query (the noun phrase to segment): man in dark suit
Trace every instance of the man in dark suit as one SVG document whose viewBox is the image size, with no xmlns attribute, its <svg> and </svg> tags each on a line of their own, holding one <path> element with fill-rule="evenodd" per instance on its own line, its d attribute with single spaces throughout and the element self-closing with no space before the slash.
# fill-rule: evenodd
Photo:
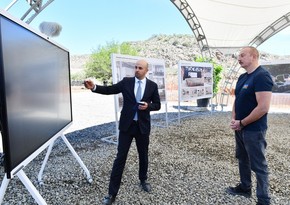
<svg viewBox="0 0 290 205">
<path fill-rule="evenodd" d="M 139 159 L 139 178 L 141 187 L 145 192 L 150 192 L 151 188 L 150 184 L 147 182 L 148 160 L 149 134 L 150 136 L 151 124 L 150 111 L 155 111 L 160 109 L 161 105 L 157 84 L 145 77 L 148 71 L 148 63 L 144 60 L 137 60 L 135 67 L 135 77 L 128 77 L 124 78 L 119 82 L 111 86 L 103 86 L 95 85 L 92 81 L 88 80 L 85 81 L 85 87 L 92 90 L 92 92 L 103 94 L 115 94 L 122 93 L 123 97 L 123 107 L 121 113 L 119 124 L 119 131 L 118 151 L 113 166 L 111 174 L 108 195 L 103 199 L 103 204 L 109 205 L 114 202 L 120 186 L 121 180 L 127 157 L 133 138 L 135 138 Z"/>
</svg>

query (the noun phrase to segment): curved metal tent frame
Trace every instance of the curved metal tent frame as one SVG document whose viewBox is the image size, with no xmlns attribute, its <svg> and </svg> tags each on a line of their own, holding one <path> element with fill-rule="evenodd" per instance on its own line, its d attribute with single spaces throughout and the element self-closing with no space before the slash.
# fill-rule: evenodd
<svg viewBox="0 0 290 205">
<path fill-rule="evenodd" d="M 187 22 L 195 36 L 199 46 L 202 56 L 211 57 L 212 52 L 211 49 L 228 50 L 235 51 L 244 46 L 249 45 L 257 47 L 274 35 L 290 25 L 290 2 L 287 0 L 271 1 L 273 0 L 256 0 L 253 4 L 253 1 L 244 0 L 242 3 L 237 0 L 170 0 L 172 2 L 183 16 Z M 218 103 L 222 106 L 227 106 L 228 102 L 229 94 L 227 91 L 231 89 L 240 69 L 238 63 L 235 63 L 229 70 L 227 74 L 229 80 L 223 80 L 222 87 Z M 245 36 L 249 36 L 251 38 L 243 37 Z M 238 35 L 241 31 L 242 35 Z"/>
<path fill-rule="evenodd" d="M 21 20 L 27 22 L 25 23 L 30 24 L 33 19 L 42 11 L 51 3 L 55 0 L 49 0 L 45 1 L 41 0 L 26 0 L 29 5 L 29 9 L 25 12 L 21 18 Z M 17 3 L 18 0 L 12 0 L 11 3 L 4 9 L 7 11 L 16 3 Z M 29 15 L 30 13 L 30 17 Z"/>
<path fill-rule="evenodd" d="M 199 21 L 197 17 L 190 6 L 187 1 L 178 0 L 180 1 L 171 0 L 171 1 L 177 8 L 183 16 L 187 22 L 191 29 L 196 39 L 202 54 L 205 57 L 211 57 L 211 53 L 209 48 L 206 36 Z"/>
</svg>

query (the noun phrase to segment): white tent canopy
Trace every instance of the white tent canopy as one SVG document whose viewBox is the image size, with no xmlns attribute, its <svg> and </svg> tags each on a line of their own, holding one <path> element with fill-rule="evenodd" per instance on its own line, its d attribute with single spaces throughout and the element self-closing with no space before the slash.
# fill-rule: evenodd
<svg viewBox="0 0 290 205">
<path fill-rule="evenodd" d="M 207 46 L 210 48 L 237 48 L 248 45 L 258 46 L 266 40 L 280 31 L 290 25 L 290 0 L 245 0 L 241 1 L 237 0 L 171 0 L 183 15 L 192 29 L 196 37 L 200 37 L 201 49 Z"/>
<path fill-rule="evenodd" d="M 290 25 L 290 0 L 214 0 L 170 0 L 179 10 L 191 28 L 199 44 L 201 50 L 204 51 L 209 50 L 209 48 L 238 48 L 247 45 L 251 45 L 258 46 L 269 38 L 288 26 Z M 24 0 L 29 4 L 29 8 L 20 19 L 29 23 L 54 0 Z M 4 10 L 8 10 L 19 0 L 11 0 L 11 2 Z"/>
</svg>

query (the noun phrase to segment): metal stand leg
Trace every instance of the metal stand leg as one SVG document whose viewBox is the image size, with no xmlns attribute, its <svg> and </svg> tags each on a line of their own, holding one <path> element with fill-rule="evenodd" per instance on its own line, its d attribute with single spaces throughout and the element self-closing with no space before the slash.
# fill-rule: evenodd
<svg viewBox="0 0 290 205">
<path fill-rule="evenodd" d="M 166 128 L 168 128 L 169 124 L 168 119 L 168 115 L 167 102 L 165 106 L 167 107 L 165 107 L 166 117 Z"/>
<path fill-rule="evenodd" d="M 29 179 L 25 174 L 23 170 L 21 170 L 16 174 L 21 181 L 25 186 L 29 192 L 33 197 L 39 205 L 47 205 L 47 203 L 45 201 L 34 186 Z"/>
<path fill-rule="evenodd" d="M 5 174 L 1 184 L 0 193 L 0 204 L 2 204 L 2 200 L 3 201 L 6 190 L 11 179 L 8 179 L 6 173 Z"/>
<path fill-rule="evenodd" d="M 117 135 L 114 135 L 110 136 L 101 138 L 102 141 L 113 144 L 118 145 L 118 136 Z"/>
<path fill-rule="evenodd" d="M 54 144 L 54 140 L 49 146 L 44 160 L 42 164 L 41 168 L 38 175 L 38 183 L 41 185 L 43 185 L 43 182 L 42 177 L 44 169 L 48 160 L 50 154 L 52 150 Z"/>
<path fill-rule="evenodd" d="M 31 182 L 22 169 L 18 171 L 16 175 L 21 181 L 39 205 L 48 205 Z M 89 171 L 75 151 L 69 142 L 63 134 L 61 136 L 66 145 L 77 160 L 80 165 L 84 170 L 86 174 L 88 182 L 91 183 L 93 181 Z M 55 140 L 49 145 L 49 146 L 44 160 L 40 171 L 38 175 L 38 180 L 39 184 L 43 184 L 42 177 L 44 169 L 48 160 L 48 158 L 52 150 Z M 5 173 L 0 189 L 0 204 L 2 204 L 6 190 L 11 179 L 8 179 L 6 173 Z"/>
<path fill-rule="evenodd" d="M 27 176 L 25 174 L 23 170 L 21 170 L 16 174 L 21 181 L 27 189 L 29 192 L 39 205 L 48 205 L 39 193 L 35 187 L 31 182 Z M 11 179 L 8 179 L 6 174 L 5 174 L 1 185 L 0 194 L 0 204 L 2 204 L 6 190 Z"/>
<path fill-rule="evenodd" d="M 89 183 L 93 183 L 91 182 L 93 181 L 89 171 L 83 162 L 77 154 L 69 142 L 66 137 L 62 134 L 61 136 L 63 140 L 72 153 L 73 155 L 76 159 L 85 172 L 87 176 L 87 179 Z"/>
<path fill-rule="evenodd" d="M 67 139 L 64 134 L 61 134 L 61 137 L 64 142 L 78 162 L 85 172 L 87 177 L 88 182 L 91 183 L 93 181 L 89 171 L 73 148 Z M 53 141 L 49 146 L 44 160 L 38 175 L 38 181 L 41 186 L 43 183 L 42 177 L 44 169 L 48 160 L 48 158 L 51 152 L 55 141 Z"/>
<path fill-rule="evenodd" d="M 118 139 L 119 141 L 118 136 L 119 131 L 118 128 L 118 124 L 117 117 L 118 117 L 116 113 L 116 117 L 115 126 L 116 131 L 115 135 L 110 136 L 101 138 L 102 141 L 113 144 L 118 145 Z"/>
<path fill-rule="evenodd" d="M 39 205 L 47 205 L 47 204 L 43 198 L 29 179 L 25 174 L 23 170 L 20 170 L 16 175 L 21 181 L 24 185 L 35 200 Z M 8 179 L 6 173 L 3 178 L 0 190 L 0 204 L 2 204 L 6 190 L 11 179 Z"/>
</svg>

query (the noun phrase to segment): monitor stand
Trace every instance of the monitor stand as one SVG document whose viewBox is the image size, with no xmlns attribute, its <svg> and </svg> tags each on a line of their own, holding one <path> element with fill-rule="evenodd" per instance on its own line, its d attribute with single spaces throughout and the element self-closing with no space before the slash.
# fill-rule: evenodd
<svg viewBox="0 0 290 205">
<path fill-rule="evenodd" d="M 35 187 L 30 180 L 26 175 L 23 170 L 23 166 L 16 174 L 16 175 L 24 185 L 29 192 L 35 200 L 39 205 L 48 205 Z M 71 145 L 63 133 L 59 137 L 61 137 L 64 142 L 85 172 L 88 182 L 91 183 L 93 181 L 89 171 Z M 41 186 L 43 184 L 42 175 L 50 154 L 55 141 L 58 137 L 56 138 L 49 144 L 46 155 L 43 162 L 40 170 L 38 176 L 38 182 Z M 0 203 L 1 205 L 7 188 L 11 179 L 7 179 L 7 174 L 5 173 L 0 189 Z"/>
</svg>

